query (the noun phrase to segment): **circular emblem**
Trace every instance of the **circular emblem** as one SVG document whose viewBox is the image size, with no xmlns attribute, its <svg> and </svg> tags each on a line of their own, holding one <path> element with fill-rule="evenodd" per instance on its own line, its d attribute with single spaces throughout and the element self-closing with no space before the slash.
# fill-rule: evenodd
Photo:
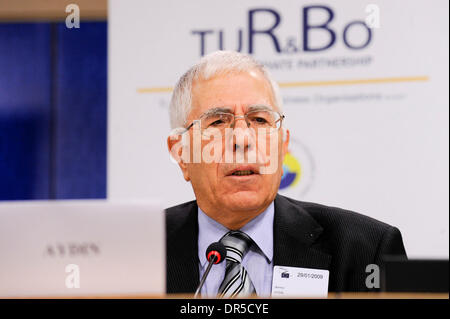
<svg viewBox="0 0 450 319">
<path fill-rule="evenodd" d="M 283 163 L 283 173 L 280 184 L 279 191 L 280 194 L 297 199 L 306 194 L 310 189 L 314 179 L 315 167 L 312 155 L 308 148 L 296 138 L 291 137 L 289 144 L 288 152 L 286 154 Z"/>
</svg>

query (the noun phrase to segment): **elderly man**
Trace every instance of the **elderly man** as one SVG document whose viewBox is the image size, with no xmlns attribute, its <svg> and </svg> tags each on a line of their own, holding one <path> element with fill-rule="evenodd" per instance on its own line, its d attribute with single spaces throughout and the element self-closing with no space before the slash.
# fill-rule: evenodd
<svg viewBox="0 0 450 319">
<path fill-rule="evenodd" d="M 227 261 L 212 267 L 201 290 L 201 295 L 229 297 L 250 295 L 271 296 L 274 267 L 279 266 L 329 270 L 328 291 L 363 291 L 369 289 L 366 285 L 366 267 L 370 264 L 382 265 L 384 255 L 406 256 L 400 232 L 394 227 L 356 213 L 336 208 L 294 200 L 277 194 L 282 174 L 282 163 L 289 144 L 289 131 L 282 126 L 283 116 L 278 88 L 265 69 L 248 55 L 226 51 L 218 51 L 203 58 L 180 78 L 174 90 L 170 106 L 171 127 L 175 129 L 168 139 L 169 150 L 178 163 L 186 181 L 190 181 L 197 200 L 166 209 L 167 243 L 167 293 L 194 293 L 208 265 L 205 252 L 209 244 L 220 241 L 227 248 Z"/>
</svg>

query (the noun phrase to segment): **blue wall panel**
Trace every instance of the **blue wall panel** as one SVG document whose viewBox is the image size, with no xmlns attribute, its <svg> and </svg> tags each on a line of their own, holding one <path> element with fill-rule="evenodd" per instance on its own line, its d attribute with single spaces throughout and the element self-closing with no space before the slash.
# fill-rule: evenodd
<svg viewBox="0 0 450 319">
<path fill-rule="evenodd" d="M 106 198 L 106 126 L 107 46 L 107 26 L 105 22 L 91 23 L 81 22 L 81 29 L 67 29 L 64 23 L 12 24 L 0 24 L 0 200 L 23 199 L 93 198 Z"/>
<path fill-rule="evenodd" d="M 107 83 L 107 23 L 81 23 L 80 29 L 67 29 L 63 23 L 57 25 L 57 76 L 56 105 L 55 178 L 55 198 L 99 198 L 106 197 L 106 175 L 107 93 L 106 87 Z"/>
<path fill-rule="evenodd" d="M 50 26 L 46 24 L 0 24 L 0 199 L 12 200 L 21 199 L 44 199 L 49 197 L 50 183 L 50 155 L 51 93 L 51 77 Z"/>
</svg>

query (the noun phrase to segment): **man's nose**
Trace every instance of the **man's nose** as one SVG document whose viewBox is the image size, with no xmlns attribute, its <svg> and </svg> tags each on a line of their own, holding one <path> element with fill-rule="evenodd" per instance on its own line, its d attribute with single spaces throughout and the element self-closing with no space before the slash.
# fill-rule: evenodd
<svg viewBox="0 0 450 319">
<path fill-rule="evenodd" d="M 247 129 L 249 128 L 244 116 L 235 116 L 235 122 L 233 126 L 234 130 L 233 134 L 234 142 L 234 152 L 238 151 L 243 152 L 247 151 L 252 148 L 254 143 L 251 132 Z"/>
</svg>

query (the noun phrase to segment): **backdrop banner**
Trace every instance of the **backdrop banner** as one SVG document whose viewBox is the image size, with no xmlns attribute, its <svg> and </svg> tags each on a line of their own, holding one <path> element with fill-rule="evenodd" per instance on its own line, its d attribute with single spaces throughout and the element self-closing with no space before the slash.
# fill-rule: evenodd
<svg viewBox="0 0 450 319">
<path fill-rule="evenodd" d="M 170 160 L 166 141 L 170 130 L 168 108 L 172 89 L 179 77 L 205 54 L 221 49 L 249 53 L 266 66 L 280 85 L 284 103 L 285 125 L 292 133 L 289 151 L 283 164 L 284 172 L 279 193 L 301 200 L 317 202 L 356 211 L 396 226 L 402 231 L 407 252 L 411 258 L 448 257 L 449 247 L 449 147 L 449 95 L 448 52 L 449 38 L 448 1 L 398 1 L 386 0 L 370 2 L 355 0 L 342 2 L 328 1 L 225 1 L 212 0 L 190 1 L 157 0 L 123 1 L 111 0 L 109 4 L 108 103 L 108 198 L 159 198 L 169 207 L 195 198 L 191 186 L 184 180 L 177 164 Z"/>
</svg>

